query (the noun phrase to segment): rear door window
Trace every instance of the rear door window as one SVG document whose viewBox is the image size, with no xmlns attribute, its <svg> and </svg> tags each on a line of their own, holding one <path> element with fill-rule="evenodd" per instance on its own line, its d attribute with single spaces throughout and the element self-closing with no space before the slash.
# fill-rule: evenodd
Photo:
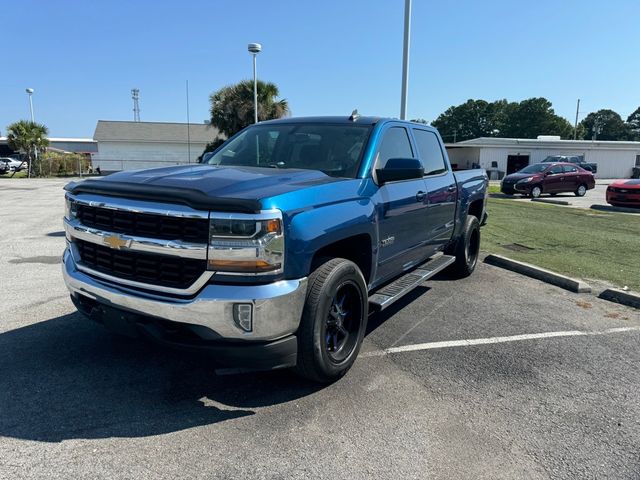
<svg viewBox="0 0 640 480">
<path fill-rule="evenodd" d="M 578 170 L 576 166 L 572 165 L 566 165 L 564 166 L 563 167 L 564 173 L 576 173 Z"/>
<path fill-rule="evenodd" d="M 446 164 L 440 143 L 436 135 L 432 132 L 419 129 L 413 129 L 414 136 L 416 141 L 417 149 L 425 171 L 425 175 L 430 175 L 439 174 L 447 171 Z"/>
</svg>

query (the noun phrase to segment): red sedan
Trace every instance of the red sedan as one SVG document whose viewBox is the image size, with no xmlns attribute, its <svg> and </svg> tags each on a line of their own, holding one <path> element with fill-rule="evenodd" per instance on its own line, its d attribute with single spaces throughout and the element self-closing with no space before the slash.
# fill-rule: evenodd
<svg viewBox="0 0 640 480">
<path fill-rule="evenodd" d="M 518 193 L 536 198 L 545 193 L 553 195 L 565 192 L 572 192 L 578 197 L 584 196 L 587 190 L 595 188 L 595 180 L 592 173 L 573 164 L 567 163 L 539 163 L 532 164 L 517 172 L 504 177 L 501 184 L 501 191 L 508 195 Z"/>
<path fill-rule="evenodd" d="M 616 180 L 608 186 L 606 193 L 606 202 L 615 206 L 621 206 L 640 207 L 640 179 L 626 179 L 621 180 Z"/>
</svg>

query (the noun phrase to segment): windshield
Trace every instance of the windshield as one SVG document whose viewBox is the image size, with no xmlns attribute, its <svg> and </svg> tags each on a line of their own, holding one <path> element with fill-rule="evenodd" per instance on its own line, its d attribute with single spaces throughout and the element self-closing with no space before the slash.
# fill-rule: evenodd
<svg viewBox="0 0 640 480">
<path fill-rule="evenodd" d="M 371 127 L 366 125 L 344 124 L 335 125 L 329 124 L 288 124 L 256 125 L 246 129 L 226 143 L 213 155 L 203 162 L 211 165 L 228 166 L 248 166 L 320 170 L 329 176 L 355 178 L 361 158 Z"/>
<path fill-rule="evenodd" d="M 528 166 L 517 172 L 518 173 L 530 174 L 533 173 L 539 173 L 545 170 L 550 166 L 545 164 L 539 163 L 541 164 L 533 164 Z"/>
</svg>

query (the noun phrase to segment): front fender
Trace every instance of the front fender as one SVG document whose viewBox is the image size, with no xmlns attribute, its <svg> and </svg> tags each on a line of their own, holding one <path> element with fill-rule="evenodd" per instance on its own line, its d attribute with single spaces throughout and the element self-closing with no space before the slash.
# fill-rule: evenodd
<svg viewBox="0 0 640 480">
<path fill-rule="evenodd" d="M 369 199 L 363 198 L 362 199 L 327 205 L 318 208 L 302 211 L 290 218 L 287 240 L 287 276 L 302 277 L 310 273 L 312 259 L 315 253 L 324 247 L 334 243 L 357 235 L 366 234 L 371 238 L 371 244 L 361 246 L 370 249 L 377 244 L 377 235 L 375 227 L 375 209 Z M 372 251 L 372 262 L 375 257 Z"/>
</svg>

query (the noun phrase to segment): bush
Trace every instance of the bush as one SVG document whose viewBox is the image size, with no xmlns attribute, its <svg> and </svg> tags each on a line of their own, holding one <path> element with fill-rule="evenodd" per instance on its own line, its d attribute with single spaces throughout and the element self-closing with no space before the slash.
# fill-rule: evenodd
<svg viewBox="0 0 640 480">
<path fill-rule="evenodd" d="M 55 176 L 78 175 L 81 171 L 83 174 L 90 171 L 91 167 L 91 161 L 89 155 L 77 153 L 47 152 L 39 156 L 37 163 L 34 164 L 33 174 L 40 177 Z"/>
</svg>

